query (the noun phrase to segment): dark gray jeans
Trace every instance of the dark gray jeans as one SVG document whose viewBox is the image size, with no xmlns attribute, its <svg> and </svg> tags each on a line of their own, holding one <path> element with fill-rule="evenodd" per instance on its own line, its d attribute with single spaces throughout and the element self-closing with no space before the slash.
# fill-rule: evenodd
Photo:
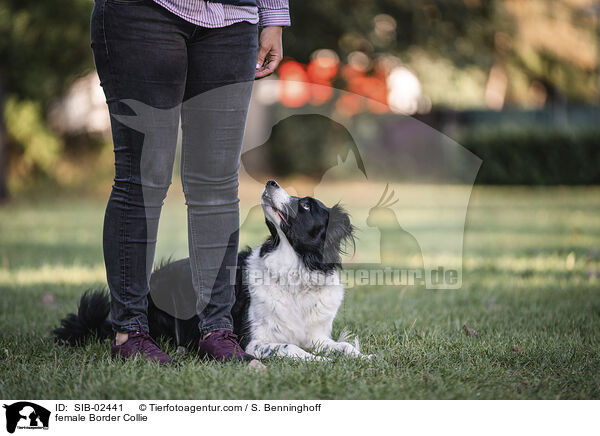
<svg viewBox="0 0 600 436">
<path fill-rule="evenodd" d="M 103 244 L 107 279 L 111 294 L 111 317 L 115 331 L 128 332 L 147 328 L 147 300 L 161 208 L 171 180 L 180 117 L 183 135 L 181 172 L 188 213 L 188 242 L 194 288 L 197 294 L 196 312 L 200 317 L 200 329 L 202 334 L 221 328 L 232 329 L 231 308 L 234 302 L 234 289 L 229 277 L 229 268 L 236 266 L 239 221 L 238 190 L 238 173 L 242 139 L 254 75 L 257 53 L 257 26 L 244 22 L 217 29 L 201 28 L 182 19 L 150 0 L 96 0 L 91 21 L 92 46 L 97 69 L 110 111 L 115 158 L 115 178 L 105 214 Z"/>
</svg>

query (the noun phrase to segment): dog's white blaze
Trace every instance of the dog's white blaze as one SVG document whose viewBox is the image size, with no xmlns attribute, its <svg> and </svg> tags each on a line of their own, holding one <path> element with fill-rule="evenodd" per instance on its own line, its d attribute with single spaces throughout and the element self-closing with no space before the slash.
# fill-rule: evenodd
<svg viewBox="0 0 600 436">
<path fill-rule="evenodd" d="M 288 204 L 290 200 L 290 196 L 281 188 L 269 193 L 270 200 L 277 209 L 281 210 Z M 277 226 L 281 224 L 282 220 L 281 216 L 275 211 L 271 205 L 267 203 L 263 199 L 262 204 L 263 209 L 266 218 Z"/>
</svg>

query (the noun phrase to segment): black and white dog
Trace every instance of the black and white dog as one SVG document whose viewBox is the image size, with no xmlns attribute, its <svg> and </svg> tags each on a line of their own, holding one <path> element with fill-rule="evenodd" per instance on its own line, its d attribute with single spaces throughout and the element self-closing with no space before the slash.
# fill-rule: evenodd
<svg viewBox="0 0 600 436">
<path fill-rule="evenodd" d="M 245 351 L 259 358 L 274 356 L 288 357 L 318 361 L 331 352 L 339 352 L 356 357 L 367 357 L 359 352 L 357 339 L 353 344 L 346 341 L 350 336 L 344 332 L 337 342 L 331 338 L 332 324 L 343 299 L 344 289 L 340 281 L 341 255 L 346 244 L 354 241 L 349 215 L 338 205 L 328 208 L 319 200 L 309 197 L 300 198 L 289 195 L 273 180 L 267 183 L 262 195 L 262 206 L 270 236 L 260 247 L 239 252 L 235 287 L 236 299 L 232 312 L 235 333 L 239 336 Z M 195 348 L 200 338 L 197 315 L 185 320 L 173 316 L 158 308 L 151 295 L 173 292 L 193 292 L 189 259 L 183 259 L 160 267 L 151 275 L 148 315 L 150 334 L 154 337 L 166 337 L 180 346 Z M 74 345 L 80 344 L 90 337 L 107 338 L 112 336 L 109 314 L 109 297 L 104 291 L 87 293 L 81 298 L 78 314 L 69 314 L 54 332 L 56 338 Z"/>
</svg>

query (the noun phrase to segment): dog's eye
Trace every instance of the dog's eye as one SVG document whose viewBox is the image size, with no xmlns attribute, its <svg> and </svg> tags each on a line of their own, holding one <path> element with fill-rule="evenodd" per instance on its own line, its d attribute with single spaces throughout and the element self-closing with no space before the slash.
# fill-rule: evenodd
<svg viewBox="0 0 600 436">
<path fill-rule="evenodd" d="M 306 210 L 310 210 L 310 204 L 308 202 L 304 201 L 302 202 L 300 202 L 301 207 Z"/>
</svg>

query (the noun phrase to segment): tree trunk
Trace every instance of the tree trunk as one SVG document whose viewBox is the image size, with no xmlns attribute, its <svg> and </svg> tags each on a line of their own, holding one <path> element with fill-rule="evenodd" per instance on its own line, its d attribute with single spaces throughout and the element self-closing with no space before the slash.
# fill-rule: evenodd
<svg viewBox="0 0 600 436">
<path fill-rule="evenodd" d="M 4 114 L 5 92 L 2 77 L 0 74 L 0 203 L 8 200 L 7 177 L 8 168 L 7 159 L 7 137 L 5 125 Z"/>
</svg>

